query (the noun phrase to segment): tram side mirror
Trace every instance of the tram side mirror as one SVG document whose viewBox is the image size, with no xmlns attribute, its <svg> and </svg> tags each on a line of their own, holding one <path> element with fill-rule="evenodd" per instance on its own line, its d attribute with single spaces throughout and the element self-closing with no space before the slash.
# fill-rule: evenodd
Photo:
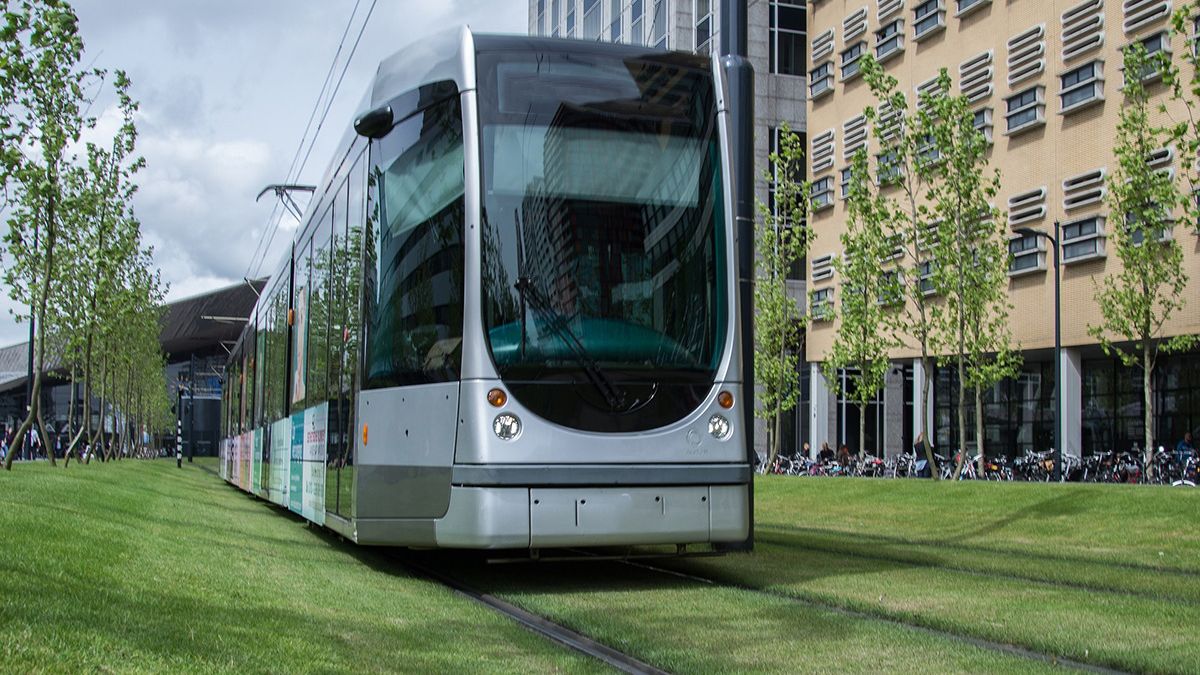
<svg viewBox="0 0 1200 675">
<path fill-rule="evenodd" d="M 393 121 L 393 113 L 390 106 L 386 105 L 367 112 L 355 120 L 354 129 L 358 135 L 374 139 L 382 138 L 391 128 Z"/>
</svg>

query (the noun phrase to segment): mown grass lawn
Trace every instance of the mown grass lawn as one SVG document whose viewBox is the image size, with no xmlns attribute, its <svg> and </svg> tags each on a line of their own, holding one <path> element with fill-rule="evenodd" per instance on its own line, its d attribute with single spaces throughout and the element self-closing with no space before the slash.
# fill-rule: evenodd
<svg viewBox="0 0 1200 675">
<path fill-rule="evenodd" d="M 44 464 L 18 465 L 0 477 L 0 672 L 169 672 L 192 671 L 263 672 L 588 672 L 600 670 L 596 663 L 545 641 L 482 607 L 427 582 L 405 576 L 377 552 L 351 547 L 235 490 L 195 466 L 179 471 L 171 461 L 126 461 L 53 470 Z"/>
<path fill-rule="evenodd" d="M 781 593 L 913 622 L 959 634 L 1019 645 L 1069 658 L 1136 671 L 1195 672 L 1200 669 L 1200 490 L 1145 486 L 865 480 L 764 477 L 757 481 L 757 547 L 755 553 L 689 563 L 684 568 Z"/>
<path fill-rule="evenodd" d="M 1052 666 L 888 623 L 888 618 L 1097 664 L 1138 671 L 1195 672 L 1200 663 L 1200 491 L 1118 486 L 1038 485 L 766 477 L 757 482 L 757 548 L 753 554 L 668 562 L 679 569 L 773 592 L 775 596 L 706 584 L 610 562 L 493 565 L 465 553 L 441 553 L 429 559 L 472 579 L 476 586 L 546 615 L 656 665 L 676 672 L 1043 672 Z M 25 464 L 0 479 L 0 671 L 237 671 L 570 672 L 599 670 L 598 664 L 564 650 L 449 592 L 407 576 L 381 552 L 346 545 L 265 503 L 246 496 L 195 465 L 178 471 L 172 462 L 124 462 L 59 470 Z M 820 605 L 855 609 L 880 619 L 839 614 Z"/>
</svg>

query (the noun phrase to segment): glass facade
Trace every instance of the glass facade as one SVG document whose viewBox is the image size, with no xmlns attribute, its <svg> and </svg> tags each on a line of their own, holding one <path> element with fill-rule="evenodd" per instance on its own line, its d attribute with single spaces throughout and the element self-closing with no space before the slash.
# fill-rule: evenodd
<svg viewBox="0 0 1200 675">
<path fill-rule="evenodd" d="M 1054 367 L 1052 362 L 1024 363 L 1021 373 L 1015 378 L 1003 380 L 983 393 L 985 448 L 989 455 L 1000 454 L 1015 458 L 1026 450 L 1043 451 L 1053 446 L 1054 408 Z M 957 450 L 958 432 L 957 399 L 958 393 L 957 373 L 953 366 L 938 367 L 934 390 L 934 423 L 938 452 L 944 455 Z M 967 441 L 970 453 L 976 451 L 974 394 L 968 390 L 966 400 Z"/>
<path fill-rule="evenodd" d="M 807 56 L 806 47 L 806 36 L 807 14 L 804 2 L 780 0 L 771 2 L 769 6 L 769 32 L 768 37 L 769 59 L 769 72 L 776 74 L 804 76 Z"/>
<path fill-rule="evenodd" d="M 1141 369 L 1123 365 L 1118 359 L 1084 360 L 1082 380 L 1082 449 L 1084 455 L 1111 450 L 1126 450 L 1144 444 L 1144 413 Z M 1153 383 L 1155 444 L 1171 448 L 1189 431 L 1200 437 L 1200 352 L 1177 355 L 1160 356 Z"/>
</svg>

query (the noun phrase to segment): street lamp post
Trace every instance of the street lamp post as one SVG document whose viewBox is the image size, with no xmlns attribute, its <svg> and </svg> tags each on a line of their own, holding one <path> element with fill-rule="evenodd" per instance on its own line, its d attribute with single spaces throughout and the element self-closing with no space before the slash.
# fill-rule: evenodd
<svg viewBox="0 0 1200 675">
<path fill-rule="evenodd" d="M 1054 224 L 1054 236 L 1029 228 L 1015 228 L 1014 232 L 1027 236 L 1035 236 L 1047 239 L 1053 247 L 1054 295 L 1054 352 L 1055 372 L 1054 377 L 1055 399 L 1054 458 L 1053 481 L 1062 481 L 1062 425 L 1063 421 L 1062 394 L 1061 326 L 1060 255 L 1059 245 L 1060 239 L 1060 222 L 1056 220 Z"/>
</svg>

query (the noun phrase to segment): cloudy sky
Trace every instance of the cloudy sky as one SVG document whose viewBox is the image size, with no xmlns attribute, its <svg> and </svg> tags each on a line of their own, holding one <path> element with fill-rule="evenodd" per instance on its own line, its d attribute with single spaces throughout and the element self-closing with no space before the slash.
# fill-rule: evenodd
<svg viewBox="0 0 1200 675">
<path fill-rule="evenodd" d="M 140 175 L 136 207 L 146 241 L 156 248 L 156 260 L 170 286 L 169 299 L 177 299 L 234 283 L 257 267 L 256 249 L 276 202 L 269 194 L 256 204 L 254 198 L 265 185 L 284 180 L 356 2 L 348 0 L 74 0 L 86 46 L 85 64 L 126 70 L 132 81 L 132 94 L 140 103 L 139 148 L 149 165 Z M 348 126 L 379 60 L 425 34 L 462 22 L 481 32 L 526 32 L 528 4 L 523 0 L 375 0 L 374 9 L 298 183 L 318 183 L 338 139 Z M 27 340 L 27 327 L 13 322 L 6 293 L 0 303 L 0 346 Z M 259 274 L 269 273 L 292 235 L 295 222 L 285 217 Z M 335 81 L 373 0 L 360 0 L 334 74 Z M 112 128 L 115 114 L 113 97 L 106 90 L 92 106 L 101 130 Z"/>
</svg>

